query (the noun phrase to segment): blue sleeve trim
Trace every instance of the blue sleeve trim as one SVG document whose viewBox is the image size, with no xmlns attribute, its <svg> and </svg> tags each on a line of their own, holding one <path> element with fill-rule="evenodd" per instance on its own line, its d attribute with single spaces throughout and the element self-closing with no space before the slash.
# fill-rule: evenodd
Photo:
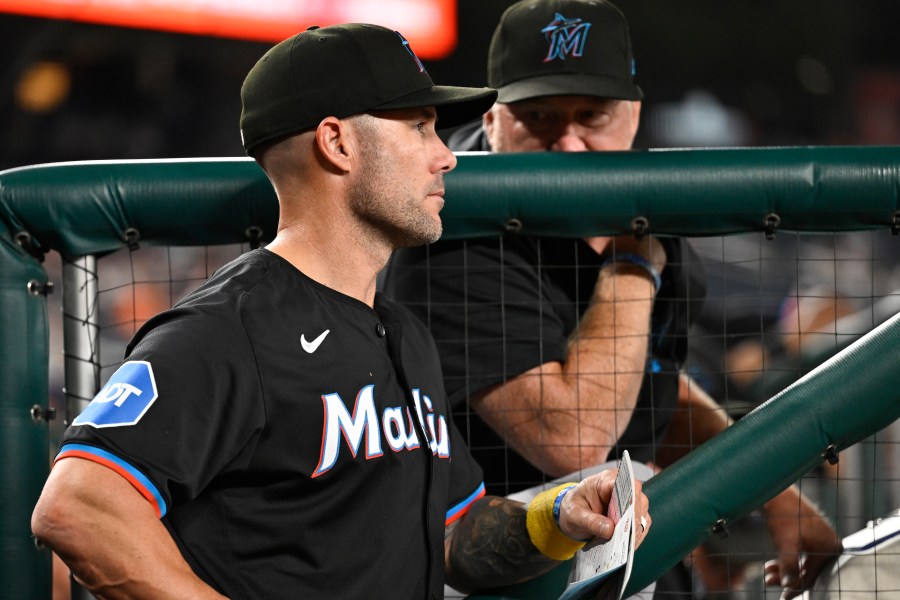
<svg viewBox="0 0 900 600">
<path fill-rule="evenodd" d="M 466 513 L 473 503 L 485 495 L 485 487 L 483 482 L 481 482 L 474 492 L 466 498 L 448 510 L 445 523 L 448 525 L 457 520 Z"/>
<path fill-rule="evenodd" d="M 154 504 L 160 519 L 167 514 L 167 505 L 157 487 L 143 473 L 126 461 L 107 451 L 96 447 L 83 444 L 72 443 L 63 445 L 54 462 L 66 457 L 82 457 L 104 465 L 114 470 L 127 479 L 149 501 Z"/>
</svg>

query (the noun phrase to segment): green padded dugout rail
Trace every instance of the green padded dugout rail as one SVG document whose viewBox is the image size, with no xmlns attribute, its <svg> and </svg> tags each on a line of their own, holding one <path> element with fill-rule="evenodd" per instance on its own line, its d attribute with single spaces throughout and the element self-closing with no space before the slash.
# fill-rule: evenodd
<svg viewBox="0 0 900 600">
<path fill-rule="evenodd" d="M 638 591 L 657 578 L 706 538 L 720 519 L 727 525 L 765 502 L 832 456 L 900 419 L 900 369 L 897 364 L 900 345 L 900 317 L 899 313 L 742 418 L 737 423 L 646 483 L 645 489 L 652 506 L 654 520 L 651 532 L 635 555 L 635 567 L 626 594 Z"/>
<path fill-rule="evenodd" d="M 624 598 L 645 588 L 712 534 L 719 523 L 723 528 L 758 507 L 823 462 L 827 456 L 840 458 L 838 453 L 900 419 L 900 371 L 897 367 L 897 350 L 900 346 L 900 317 L 899 313 L 738 421 L 731 427 L 643 484 L 650 502 L 653 526 L 635 556 L 632 574 Z M 557 597 L 564 589 L 568 574 L 567 564 L 539 579 L 472 597 L 485 600 L 538 600 Z"/>
<path fill-rule="evenodd" d="M 60 163 L 0 171 L 0 348 L 0 424 L 4 441 L 0 493 L 4 513 L 0 535 L 0 579 L 11 598 L 49 598 L 49 561 L 45 552 L 36 552 L 29 535 L 29 514 L 49 469 L 47 423 L 33 416 L 47 405 L 47 308 L 42 292 L 47 279 L 39 260 L 50 249 L 71 257 L 110 252 L 131 245 L 199 245 L 267 241 L 276 233 L 277 201 L 264 173 L 249 158 Z M 458 169 L 446 177 L 445 236 L 457 238 L 519 233 L 576 237 L 637 231 L 663 235 L 704 236 L 756 231 L 842 231 L 900 227 L 900 147 L 804 147 L 792 148 L 657 151 L 572 154 L 459 155 Z M 846 428 L 859 417 L 859 402 L 876 402 L 881 420 L 861 420 L 858 440 L 882 428 L 898 405 L 897 396 L 884 400 L 887 388 L 898 389 L 896 377 L 880 364 L 894 353 L 855 351 L 880 367 L 864 384 L 878 386 L 879 393 L 869 398 L 855 379 L 851 397 L 835 396 L 840 385 L 825 385 L 832 412 L 798 411 L 796 406 L 822 402 L 817 393 L 805 394 L 802 387 L 786 393 L 791 414 L 769 424 L 764 414 L 779 412 L 784 396 L 754 417 L 766 432 L 766 448 L 736 428 L 714 441 L 747 452 L 747 464 L 728 466 L 743 473 L 744 496 L 721 489 L 713 450 L 705 449 L 647 484 L 656 510 L 652 538 L 638 553 L 633 585 L 663 571 L 706 535 L 711 518 L 731 518 L 757 499 L 769 496 L 819 460 L 825 438 L 845 448 L 844 438 L 825 435 L 836 422 Z M 772 448 L 790 449 L 792 469 L 768 470 Z M 896 347 L 895 320 L 888 333 Z M 709 497 L 693 498 L 700 490 L 708 491 Z"/>
<path fill-rule="evenodd" d="M 900 147 L 804 147 L 798 148 L 484 155 L 460 154 L 458 168 L 446 177 L 446 206 L 442 213 L 446 237 L 476 237 L 508 232 L 575 237 L 632 231 L 635 218 L 643 218 L 650 233 L 700 236 L 764 230 L 767 226 L 788 231 L 841 231 L 893 226 L 900 208 Z M 159 245 L 201 245 L 240 242 L 260 231 L 264 240 L 273 238 L 278 208 L 271 186 L 252 159 L 240 159 L 109 161 L 39 165 L 0 172 L 0 209 L 13 233 L 27 232 L 40 247 L 75 256 L 101 253 L 125 246 L 129 229 L 143 243 Z"/>
</svg>

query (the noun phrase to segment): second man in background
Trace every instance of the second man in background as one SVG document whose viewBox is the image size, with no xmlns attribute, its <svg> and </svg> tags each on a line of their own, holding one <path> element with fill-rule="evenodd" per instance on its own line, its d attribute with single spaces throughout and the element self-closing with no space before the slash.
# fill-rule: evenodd
<svg viewBox="0 0 900 600">
<path fill-rule="evenodd" d="M 386 281 L 387 291 L 420 315 L 430 327 L 441 353 L 448 394 L 492 493 L 507 494 L 617 457 L 626 448 L 634 459 L 664 467 L 731 425 L 727 413 L 681 370 L 687 358 L 687 333 L 700 309 L 706 286 L 700 260 L 685 241 L 671 238 L 638 240 L 629 235 L 578 240 L 521 236 L 460 241 L 441 241 L 428 247 L 402 250 L 395 257 Z M 615 6 L 602 0 L 522 0 L 505 11 L 490 43 L 487 83 L 500 91 L 497 102 L 482 120 L 456 131 L 449 144 L 454 151 L 533 152 L 630 151 L 638 130 L 643 92 L 634 81 L 635 67 L 627 21 Z M 840 548 L 835 533 L 812 504 L 791 487 L 764 506 L 779 559 L 779 576 L 790 597 L 809 584 L 827 559 Z M 657 597 L 691 589 L 689 573 L 676 570 L 657 586 Z M 802 566 L 800 552 L 808 554 Z"/>
</svg>

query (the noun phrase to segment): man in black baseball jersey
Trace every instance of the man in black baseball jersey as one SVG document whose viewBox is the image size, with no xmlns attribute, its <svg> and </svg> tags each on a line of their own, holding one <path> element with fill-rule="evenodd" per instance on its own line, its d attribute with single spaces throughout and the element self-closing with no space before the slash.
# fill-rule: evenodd
<svg viewBox="0 0 900 600">
<path fill-rule="evenodd" d="M 480 115 L 495 100 L 494 90 L 435 86 L 401 34 L 378 26 L 355 24 L 309 30 L 277 45 L 254 66 L 243 84 L 241 128 L 244 146 L 268 174 L 280 202 L 279 228 L 273 243 L 227 264 L 195 292 L 143 326 L 128 347 L 126 360 L 67 431 L 32 521 L 36 538 L 59 554 L 85 586 L 102 598 L 440 598 L 445 578 L 460 590 L 501 585 L 539 575 L 569 557 L 589 538 L 609 538 L 612 525 L 606 516 L 614 475 L 611 471 L 546 492 L 527 505 L 485 496 L 482 476 L 449 416 L 437 351 L 424 326 L 400 306 L 375 292 L 376 276 L 395 248 L 432 242 L 440 235 L 445 175 L 457 161 L 435 132 L 436 123 L 455 125 Z M 638 493 L 635 518 L 648 526 L 647 498 Z"/>
<path fill-rule="evenodd" d="M 604 462 L 627 448 L 632 458 L 664 467 L 731 424 L 724 410 L 681 370 L 687 356 L 687 333 L 702 304 L 706 284 L 699 258 L 683 240 L 595 237 L 581 240 L 513 235 L 499 238 L 439 242 L 428 247 L 405 249 L 397 253 L 386 276 L 386 291 L 428 322 L 441 354 L 447 390 L 458 419 L 463 420 L 472 452 L 484 469 L 489 493 L 506 494 Z M 477 122 L 455 131 L 448 144 L 455 151 L 535 152 L 630 151 L 639 126 L 643 93 L 635 80 L 635 66 L 627 22 L 619 9 L 604 0 L 521 0 L 505 11 L 491 41 L 488 59 L 488 83 L 499 90 L 498 102 Z M 836 534 L 812 505 L 793 487 L 766 504 L 769 528 L 780 553 L 780 572 L 791 595 L 807 584 L 838 547 Z M 690 587 L 689 576 L 658 589 Z M 809 553 L 802 579 L 800 555 Z"/>
</svg>

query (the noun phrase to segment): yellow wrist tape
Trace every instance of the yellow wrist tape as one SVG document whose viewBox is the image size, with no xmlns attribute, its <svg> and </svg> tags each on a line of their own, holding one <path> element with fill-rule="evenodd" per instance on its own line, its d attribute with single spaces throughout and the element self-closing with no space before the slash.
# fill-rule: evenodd
<svg viewBox="0 0 900 600">
<path fill-rule="evenodd" d="M 532 542 L 539 551 L 549 558 L 562 561 L 572 558 L 577 551 L 584 546 L 586 542 L 572 539 L 561 531 L 554 517 L 554 505 L 560 492 L 575 485 L 574 483 L 567 483 L 545 491 L 537 495 L 529 504 L 526 516 L 526 524 L 529 536 Z"/>
</svg>

